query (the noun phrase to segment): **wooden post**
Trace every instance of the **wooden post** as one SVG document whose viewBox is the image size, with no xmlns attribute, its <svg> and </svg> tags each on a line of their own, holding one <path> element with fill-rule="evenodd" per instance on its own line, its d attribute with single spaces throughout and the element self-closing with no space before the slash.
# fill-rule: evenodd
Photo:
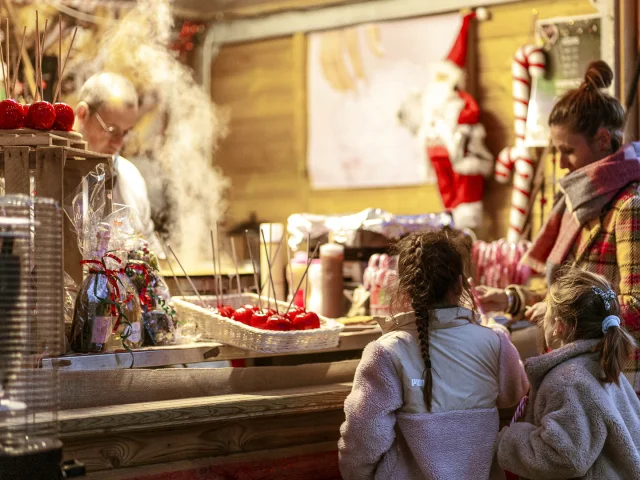
<svg viewBox="0 0 640 480">
<path fill-rule="evenodd" d="M 29 162 L 29 147 L 5 147 L 4 152 L 4 162 L 5 192 L 7 195 L 12 194 L 17 194 L 30 195 Z"/>
</svg>

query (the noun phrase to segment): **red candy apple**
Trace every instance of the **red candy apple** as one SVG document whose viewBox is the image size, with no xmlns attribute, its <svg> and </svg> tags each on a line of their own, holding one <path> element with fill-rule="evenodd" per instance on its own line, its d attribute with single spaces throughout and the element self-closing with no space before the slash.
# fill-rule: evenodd
<svg viewBox="0 0 640 480">
<path fill-rule="evenodd" d="M 228 306 L 221 305 L 216 309 L 216 313 L 221 316 L 228 318 L 232 318 L 233 315 L 235 311 L 232 307 Z"/>
<path fill-rule="evenodd" d="M 27 126 L 40 130 L 50 130 L 54 123 L 56 118 L 56 113 L 52 104 L 48 102 L 40 101 L 32 104 L 29 108 L 27 119 Z"/>
<path fill-rule="evenodd" d="M 23 113 L 23 120 L 22 127 L 31 128 L 28 124 L 28 114 L 30 106 L 30 104 L 25 104 L 21 105 Z"/>
<path fill-rule="evenodd" d="M 305 330 L 316 329 L 320 328 L 320 320 L 317 314 L 313 312 L 306 312 L 298 315 L 294 318 L 292 322 L 293 326 L 296 330 Z"/>
<path fill-rule="evenodd" d="M 266 330 L 283 331 L 292 330 L 292 322 L 282 315 L 275 314 L 270 316 L 266 324 Z"/>
<path fill-rule="evenodd" d="M 253 327 L 264 329 L 269 318 L 266 313 L 259 311 L 258 312 L 254 312 L 251 319 L 250 324 Z"/>
<path fill-rule="evenodd" d="M 303 308 L 296 306 L 295 306 L 288 312 L 285 315 L 289 320 L 293 322 L 294 318 L 298 315 L 300 314 L 304 314 L 305 312 Z"/>
<path fill-rule="evenodd" d="M 58 102 L 54 105 L 55 115 L 55 121 L 53 125 L 53 130 L 67 131 L 71 131 L 73 127 L 75 117 L 73 109 L 67 104 Z"/>
<path fill-rule="evenodd" d="M 11 99 L 6 99 L 0 102 L 0 129 L 14 129 L 21 128 L 24 122 L 24 115 L 22 107 L 19 103 Z"/>
<path fill-rule="evenodd" d="M 231 318 L 243 324 L 250 325 L 253 314 L 253 310 L 249 310 L 244 307 L 239 307 L 233 314 Z"/>
<path fill-rule="evenodd" d="M 246 304 L 245 306 L 244 304 L 244 308 L 253 312 L 256 312 L 260 311 L 260 307 L 256 305 L 255 306 L 250 304 Z"/>
</svg>

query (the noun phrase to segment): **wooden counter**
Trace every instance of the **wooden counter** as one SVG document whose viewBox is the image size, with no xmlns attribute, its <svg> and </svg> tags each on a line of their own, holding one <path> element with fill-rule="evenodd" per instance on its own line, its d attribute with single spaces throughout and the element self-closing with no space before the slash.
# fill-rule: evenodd
<svg viewBox="0 0 640 480">
<path fill-rule="evenodd" d="M 171 368 L 151 369 L 142 367 L 242 358 L 266 358 L 272 356 L 215 343 L 205 343 L 184 347 L 158 347 L 134 352 L 136 368 L 130 369 L 131 355 L 126 352 L 96 355 L 74 355 L 44 360 L 44 368 L 58 363 L 62 387 L 60 421 L 61 438 L 64 443 L 65 458 L 78 460 L 86 466 L 88 479 L 188 480 L 201 479 L 338 479 L 337 446 L 340 425 L 344 419 L 343 403 L 351 388 L 351 383 L 362 348 L 380 335 L 379 330 L 344 332 L 337 347 L 316 354 L 352 352 L 353 360 L 299 365 L 238 368 Z"/>
</svg>

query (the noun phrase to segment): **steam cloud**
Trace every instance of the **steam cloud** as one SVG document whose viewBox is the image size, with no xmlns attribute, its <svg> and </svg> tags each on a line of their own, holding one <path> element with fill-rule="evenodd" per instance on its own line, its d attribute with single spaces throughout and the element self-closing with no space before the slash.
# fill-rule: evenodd
<svg viewBox="0 0 640 480">
<path fill-rule="evenodd" d="M 205 263 L 209 266 L 211 256 L 209 232 L 221 218 L 227 207 L 223 194 L 230 183 L 212 163 L 212 155 L 220 138 L 225 135 L 227 122 L 220 110 L 211 102 L 208 93 L 194 80 L 192 72 L 178 61 L 168 47 L 173 21 L 168 0 L 139 0 L 136 6 L 104 35 L 96 59 L 77 68 L 82 79 L 98 71 L 109 71 L 121 74 L 132 81 L 145 101 L 156 101 L 157 122 L 164 123 L 164 135 L 140 156 L 130 158 L 139 168 L 147 183 L 152 209 L 163 211 L 170 206 L 173 213 L 169 218 L 169 241 L 183 264 L 196 267 Z"/>
</svg>

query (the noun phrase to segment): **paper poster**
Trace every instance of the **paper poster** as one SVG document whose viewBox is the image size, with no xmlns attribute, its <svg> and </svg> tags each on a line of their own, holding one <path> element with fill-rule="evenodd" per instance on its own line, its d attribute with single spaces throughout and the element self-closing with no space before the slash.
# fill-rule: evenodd
<svg viewBox="0 0 640 480">
<path fill-rule="evenodd" d="M 588 64 L 592 61 L 602 59 L 601 32 L 601 19 L 599 14 L 567 18 L 559 18 L 544 20 L 537 22 L 536 29 L 537 34 L 544 43 L 544 48 L 547 59 L 547 71 L 544 78 L 538 78 L 533 82 L 527 120 L 525 140 L 526 145 L 532 147 L 543 147 L 547 146 L 549 139 L 548 117 L 557 98 L 570 89 L 577 87 L 582 83 Z"/>
<path fill-rule="evenodd" d="M 307 159 L 312 188 L 318 189 L 341 189 L 408 186 L 435 182 L 435 176 L 425 156 L 424 147 L 409 129 L 399 121 L 398 112 L 427 87 L 429 64 L 446 58 L 460 28 L 461 16 L 456 13 L 407 20 L 393 21 L 309 34 L 307 87 L 308 97 L 308 138 Z"/>
</svg>

